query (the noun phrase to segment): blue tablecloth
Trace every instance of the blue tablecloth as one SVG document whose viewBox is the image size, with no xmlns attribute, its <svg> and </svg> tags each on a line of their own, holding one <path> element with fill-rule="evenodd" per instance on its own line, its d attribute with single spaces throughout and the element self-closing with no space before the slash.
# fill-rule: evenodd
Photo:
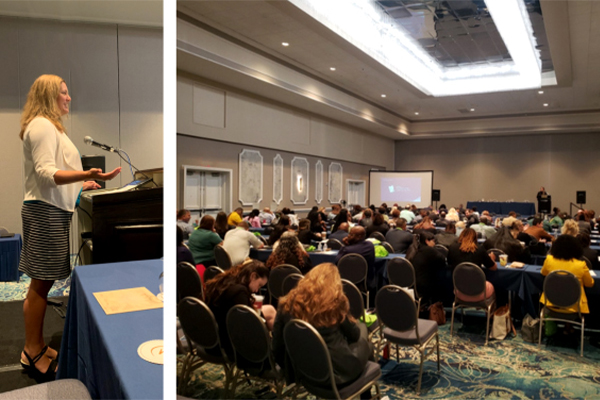
<svg viewBox="0 0 600 400">
<path fill-rule="evenodd" d="M 163 399 L 163 366 L 150 363 L 138 357 L 137 348 L 145 341 L 163 339 L 163 309 L 150 310 L 110 315 L 106 315 L 94 296 L 94 292 L 140 287 L 146 287 L 153 293 L 158 293 L 159 276 L 163 269 L 163 262 L 159 260 L 146 260 L 142 261 L 77 266 L 73 272 L 69 300 L 60 354 L 60 361 L 57 379 L 75 378 L 83 382 L 94 399 Z"/>
<path fill-rule="evenodd" d="M 15 236 L 11 238 L 0 238 L 0 281 L 18 281 L 19 277 L 18 266 L 19 266 L 22 243 L 21 234 L 15 234 Z"/>
<path fill-rule="evenodd" d="M 503 214 L 507 215 L 510 211 L 514 211 L 519 214 L 524 215 L 536 215 L 535 207 L 534 203 L 524 202 L 485 202 L 469 201 L 467 204 L 467 208 L 477 207 L 477 211 L 480 213 L 485 210 L 486 210 L 495 214 Z"/>
</svg>

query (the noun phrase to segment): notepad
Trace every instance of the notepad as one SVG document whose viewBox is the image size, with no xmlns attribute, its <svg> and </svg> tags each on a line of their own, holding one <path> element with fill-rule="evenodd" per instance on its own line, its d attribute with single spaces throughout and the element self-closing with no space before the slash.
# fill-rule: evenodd
<svg viewBox="0 0 600 400">
<path fill-rule="evenodd" d="M 93 293 L 102 308 L 107 315 L 139 311 L 162 308 L 163 304 L 158 298 L 145 287 L 134 288 L 117 290 L 100 292 Z"/>
</svg>

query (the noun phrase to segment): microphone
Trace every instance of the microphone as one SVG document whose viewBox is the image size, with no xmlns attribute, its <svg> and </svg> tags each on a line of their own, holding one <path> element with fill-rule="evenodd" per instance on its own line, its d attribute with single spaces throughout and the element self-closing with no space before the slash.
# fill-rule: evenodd
<svg viewBox="0 0 600 400">
<path fill-rule="evenodd" d="M 95 141 L 92 137 L 88 136 L 87 135 L 84 139 L 85 144 L 98 147 L 106 151 L 113 152 L 117 151 L 119 150 L 115 148 Z"/>
</svg>

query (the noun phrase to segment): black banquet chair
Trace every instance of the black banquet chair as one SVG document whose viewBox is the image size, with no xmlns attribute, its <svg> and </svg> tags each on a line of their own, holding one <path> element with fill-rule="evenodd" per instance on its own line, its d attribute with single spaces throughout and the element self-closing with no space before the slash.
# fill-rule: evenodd
<svg viewBox="0 0 600 400">
<path fill-rule="evenodd" d="M 180 375 L 180 379 L 178 391 L 181 394 L 187 383 L 191 372 L 196 369 L 207 363 L 222 365 L 225 373 L 225 380 L 224 385 L 225 393 L 225 397 L 229 399 L 229 391 L 233 381 L 235 364 L 227 356 L 221 345 L 219 335 L 219 329 L 213 313 L 205 303 L 194 297 L 186 297 L 180 301 L 177 308 L 177 312 L 181 326 L 189 344 L 189 350 L 184 359 Z M 207 350 L 215 349 L 209 353 Z"/>
<path fill-rule="evenodd" d="M 467 262 L 463 262 L 456 267 L 453 273 L 454 292 L 455 296 L 452 308 L 451 323 L 451 337 L 453 334 L 453 326 L 455 311 L 459 308 L 474 308 L 484 310 L 487 316 L 485 343 L 487 346 L 489 335 L 490 319 L 496 298 L 495 293 L 486 299 L 486 278 L 482 269 L 478 266 L 472 263 Z M 482 299 L 477 301 L 471 301 L 461 300 L 458 295 L 458 291 L 464 295 Z"/>
<path fill-rule="evenodd" d="M 282 297 L 286 295 L 293 289 L 297 286 L 299 282 L 303 279 L 303 275 L 297 273 L 293 273 L 291 274 L 286 276 L 283 281 L 282 286 L 282 291 L 281 295 Z"/>
<path fill-rule="evenodd" d="M 326 344 L 318 331 L 307 322 L 297 319 L 293 319 L 287 323 L 284 329 L 284 339 L 287 351 L 291 360 L 297 381 L 309 392 L 319 398 L 328 399 L 351 399 L 373 386 L 376 386 L 377 398 L 381 398 L 378 380 L 381 376 L 381 368 L 377 363 L 368 361 L 361 375 L 353 382 L 339 389 L 336 384 L 330 354 Z"/>
<path fill-rule="evenodd" d="M 410 261 L 403 257 L 395 257 L 389 261 L 386 266 L 388 279 L 390 284 L 413 290 L 414 296 L 418 304 L 418 309 L 420 310 L 421 297 L 419 297 L 416 285 L 416 275 L 414 267 Z"/>
<path fill-rule="evenodd" d="M 543 307 L 540 313 L 540 321 L 538 345 L 541 345 L 543 323 L 547 321 L 556 321 L 575 324 L 580 326 L 581 330 L 581 347 L 580 354 L 583 358 L 584 342 L 584 337 L 585 315 L 581 313 L 580 306 L 580 301 L 582 293 L 581 284 L 576 276 L 570 272 L 563 270 L 554 270 L 544 278 L 543 288 L 544 300 Z M 573 308 L 577 311 L 576 312 L 568 311 Z M 553 306 L 548 306 L 549 302 Z"/>
<path fill-rule="evenodd" d="M 189 296 L 204 300 L 203 286 L 199 275 L 195 267 L 188 262 L 183 261 L 177 264 L 177 301 L 179 302 L 184 298 Z"/>
<path fill-rule="evenodd" d="M 369 293 L 367 285 L 368 264 L 366 260 L 362 255 L 353 253 L 344 255 L 337 264 L 341 279 L 346 279 L 350 281 L 358 287 L 366 298 L 366 308 L 369 309 Z"/>
<path fill-rule="evenodd" d="M 338 240 L 334 238 L 332 238 L 327 241 L 327 247 L 333 250 L 339 250 L 343 247 L 344 247 L 343 243 Z"/>
<path fill-rule="evenodd" d="M 205 283 L 211 280 L 221 273 L 225 272 L 220 268 L 216 266 L 211 266 L 207 268 L 206 269 L 203 276 L 204 282 Z"/>
<path fill-rule="evenodd" d="M 214 252 L 215 260 L 217 264 L 221 269 L 226 270 L 227 270 L 232 267 L 232 262 L 230 257 L 226 250 L 220 245 L 216 245 L 214 249 Z"/>
<path fill-rule="evenodd" d="M 302 275 L 300 270 L 296 267 L 292 265 L 286 264 L 281 264 L 272 269 L 269 275 L 268 283 L 268 287 L 270 299 L 270 304 L 274 304 L 273 300 L 277 300 L 284 295 L 283 289 L 283 285 L 284 281 L 289 275 L 294 274 L 298 274 Z"/>
<path fill-rule="evenodd" d="M 381 241 L 379 242 L 383 242 L 385 241 L 385 237 L 381 232 L 375 231 L 374 233 L 373 231 L 369 237 L 370 238 L 371 238 Z"/>
<path fill-rule="evenodd" d="M 385 345 L 390 343 L 396 345 L 396 355 L 398 359 L 398 346 L 412 346 L 420 352 L 420 362 L 418 380 L 416 391 L 420 395 L 424 360 L 432 354 L 434 345 L 437 351 L 437 361 L 438 373 L 440 369 L 440 360 L 438 326 L 436 321 L 419 319 L 417 305 L 408 292 L 398 286 L 388 285 L 380 289 L 376 297 L 376 311 L 382 331 L 378 343 L 378 354 Z M 431 349 L 427 350 L 431 344 Z"/>
</svg>

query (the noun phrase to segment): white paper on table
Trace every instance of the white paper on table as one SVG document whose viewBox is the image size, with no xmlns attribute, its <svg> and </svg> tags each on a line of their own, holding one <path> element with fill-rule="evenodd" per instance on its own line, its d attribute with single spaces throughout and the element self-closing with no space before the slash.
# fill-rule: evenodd
<svg viewBox="0 0 600 400">
<path fill-rule="evenodd" d="M 597 276 L 594 270 L 590 270 L 590 275 L 594 277 L 596 277 Z"/>
</svg>

